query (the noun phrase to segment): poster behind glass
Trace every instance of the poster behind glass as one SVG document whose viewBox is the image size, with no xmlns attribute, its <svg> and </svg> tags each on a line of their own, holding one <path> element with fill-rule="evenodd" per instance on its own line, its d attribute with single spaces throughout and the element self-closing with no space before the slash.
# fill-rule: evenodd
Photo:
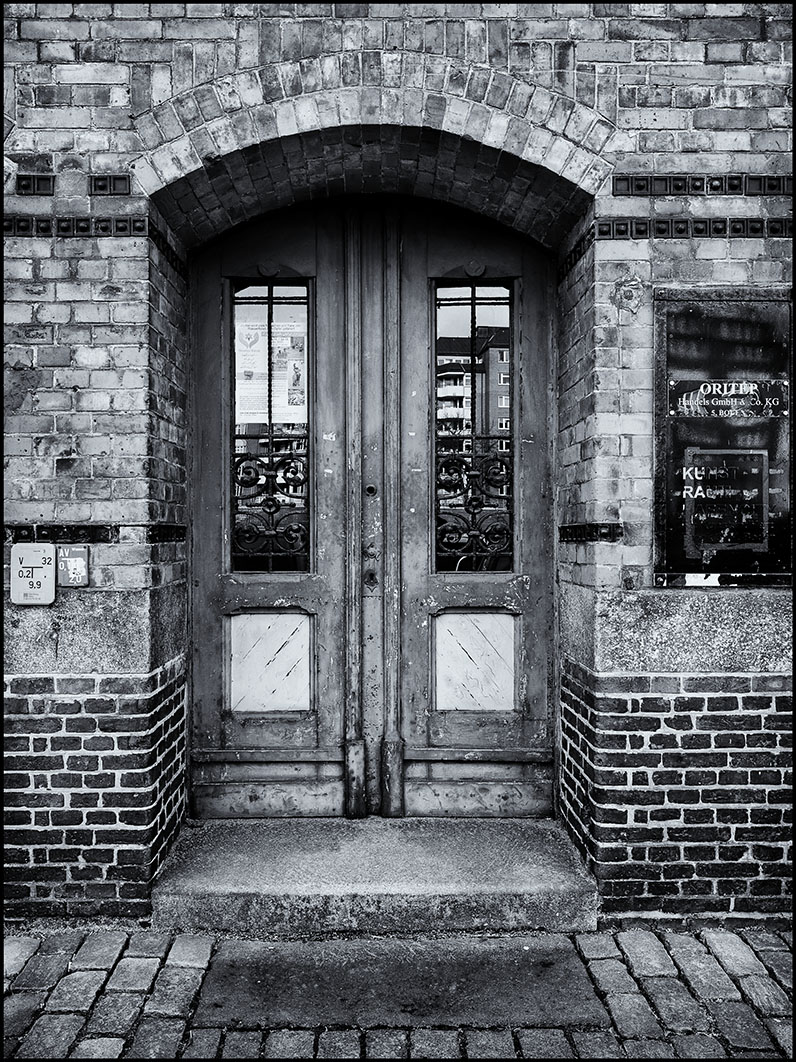
<svg viewBox="0 0 796 1062">
<path fill-rule="evenodd" d="M 242 284 L 234 294 L 234 438 L 232 465 L 232 570 L 280 572 L 308 571 L 310 518 L 308 501 L 309 457 L 309 408 L 308 289 L 306 284 Z"/>
<path fill-rule="evenodd" d="M 656 294 L 656 530 L 655 584 L 660 586 L 789 585 L 791 572 L 790 453 L 791 306 L 782 294 L 767 292 L 721 292 L 685 293 L 661 291 Z"/>
</svg>

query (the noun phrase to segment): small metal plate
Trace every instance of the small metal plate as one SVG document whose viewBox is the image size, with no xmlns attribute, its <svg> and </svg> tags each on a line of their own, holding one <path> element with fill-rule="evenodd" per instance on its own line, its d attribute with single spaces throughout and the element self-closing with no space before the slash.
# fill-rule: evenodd
<svg viewBox="0 0 796 1062">
<path fill-rule="evenodd" d="M 80 587 L 89 585 L 88 570 L 88 545 L 78 545 L 76 546 L 58 546 L 57 581 L 59 586 Z"/>
<path fill-rule="evenodd" d="M 16 604 L 27 605 L 48 605 L 54 603 L 56 581 L 55 546 L 51 544 L 18 543 L 11 548 L 11 567 L 10 571 L 11 601 Z"/>
</svg>

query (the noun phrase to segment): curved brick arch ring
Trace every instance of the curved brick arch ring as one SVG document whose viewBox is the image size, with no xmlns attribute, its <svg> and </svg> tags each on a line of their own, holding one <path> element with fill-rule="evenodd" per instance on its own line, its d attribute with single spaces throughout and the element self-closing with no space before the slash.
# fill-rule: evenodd
<svg viewBox="0 0 796 1062">
<path fill-rule="evenodd" d="M 562 95 L 484 67 L 413 53 L 368 53 L 367 77 L 378 84 L 343 85 L 338 63 L 319 85 L 300 63 L 284 63 L 217 79 L 164 102 L 135 119 L 146 152 L 131 165 L 136 178 L 188 245 L 207 239 L 246 218 L 306 196 L 324 194 L 318 175 L 318 149 L 325 161 L 326 181 L 343 175 L 345 191 L 355 182 L 356 162 L 360 154 L 372 156 L 374 141 L 385 140 L 385 149 L 401 146 L 405 179 L 410 163 L 409 143 L 418 141 L 415 163 L 429 169 L 433 147 L 479 161 L 481 181 L 491 166 L 499 187 L 512 166 L 525 185 L 540 184 L 540 194 L 520 196 L 509 186 L 510 204 L 501 204 L 502 221 L 528 231 L 544 244 L 555 244 L 563 231 L 557 215 L 550 217 L 550 194 L 566 220 L 593 196 L 613 168 L 602 155 L 615 147 L 616 129 L 599 113 Z M 274 145 L 287 158 L 298 148 L 309 151 L 305 192 L 296 173 L 278 196 L 256 163 L 261 158 L 269 174 L 275 165 Z M 444 164 L 438 158 L 431 189 L 413 192 L 445 197 Z M 379 178 L 397 177 L 382 164 Z M 350 152 L 340 152 L 335 145 L 348 143 Z M 376 190 L 373 180 L 357 190 Z M 460 160 L 458 179 L 467 180 Z"/>
</svg>

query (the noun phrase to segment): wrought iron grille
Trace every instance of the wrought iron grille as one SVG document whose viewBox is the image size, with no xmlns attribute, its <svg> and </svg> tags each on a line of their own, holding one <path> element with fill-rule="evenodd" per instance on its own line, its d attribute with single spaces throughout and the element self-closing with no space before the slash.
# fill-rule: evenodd
<svg viewBox="0 0 796 1062">
<path fill-rule="evenodd" d="M 511 289 L 505 285 L 436 285 L 435 501 L 435 564 L 438 571 L 484 572 L 512 570 L 514 555 L 513 505 L 514 459 L 514 377 L 511 326 Z"/>
<path fill-rule="evenodd" d="M 231 545 L 233 570 L 278 572 L 307 571 L 310 565 L 308 335 L 308 285 L 259 283 L 242 285 L 234 295 L 235 407 L 232 464 L 232 524 Z"/>
</svg>

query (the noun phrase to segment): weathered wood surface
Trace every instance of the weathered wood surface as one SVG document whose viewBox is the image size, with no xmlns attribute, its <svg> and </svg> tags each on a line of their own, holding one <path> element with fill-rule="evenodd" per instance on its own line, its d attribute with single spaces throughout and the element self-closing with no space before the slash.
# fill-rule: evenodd
<svg viewBox="0 0 796 1062">
<path fill-rule="evenodd" d="M 197 515 L 195 534 L 195 748 L 222 773 L 197 772 L 196 805 L 205 815 L 365 814 L 534 815 L 549 804 L 549 689 L 552 613 L 548 408 L 550 391 L 544 267 L 520 238 L 492 225 L 426 204 L 368 197 L 339 206 L 320 203 L 254 223 L 199 259 L 197 289 L 202 315 L 196 335 Z M 229 572 L 226 441 L 230 436 L 229 297 L 221 295 L 226 277 L 256 277 L 258 262 L 269 257 L 311 280 L 311 413 L 313 569 L 304 575 Z M 516 361 L 515 571 L 503 573 L 434 573 L 432 561 L 434 377 L 430 301 L 434 278 L 453 275 L 477 258 L 484 266 L 484 281 L 514 284 Z M 305 773 L 312 756 L 337 758 L 346 768 L 334 783 Z M 403 786 L 404 748 L 416 758 L 426 749 L 433 762 L 412 764 L 412 797 Z M 480 767 L 468 775 L 459 766 L 471 750 Z M 291 749 L 301 770 L 290 772 Z"/>
<path fill-rule="evenodd" d="M 230 708 L 232 712 L 307 711 L 311 709 L 310 683 L 311 651 L 310 617 L 301 613 L 247 613 L 230 617 Z"/>
<path fill-rule="evenodd" d="M 479 612 L 470 613 L 456 612 L 434 616 L 435 710 L 440 711 L 513 711 L 516 704 L 515 679 L 515 637 L 516 617 L 507 614 Z"/>
</svg>

